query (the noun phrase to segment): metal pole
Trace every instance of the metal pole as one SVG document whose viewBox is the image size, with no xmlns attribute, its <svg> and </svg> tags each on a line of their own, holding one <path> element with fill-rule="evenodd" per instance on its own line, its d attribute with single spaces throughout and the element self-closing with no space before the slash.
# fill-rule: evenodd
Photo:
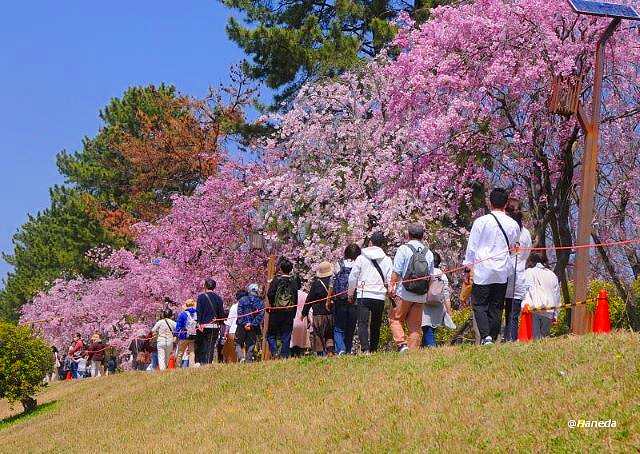
<svg viewBox="0 0 640 454">
<path fill-rule="evenodd" d="M 578 246 L 591 244 L 595 190 L 597 183 L 597 165 L 599 149 L 603 76 L 605 51 L 605 45 L 621 22 L 621 18 L 614 18 L 611 22 L 598 41 L 596 49 L 591 120 L 586 124 L 581 120 L 581 124 L 585 126 L 585 148 L 582 166 L 582 179 L 581 183 L 579 221 L 577 241 Z M 589 274 L 589 266 L 590 248 L 585 247 L 577 249 L 577 253 L 574 273 L 575 297 L 575 302 L 584 302 L 587 297 Z M 588 321 L 586 306 L 584 304 L 573 307 L 571 321 L 571 331 L 575 334 L 584 334 L 591 331 Z"/>
</svg>

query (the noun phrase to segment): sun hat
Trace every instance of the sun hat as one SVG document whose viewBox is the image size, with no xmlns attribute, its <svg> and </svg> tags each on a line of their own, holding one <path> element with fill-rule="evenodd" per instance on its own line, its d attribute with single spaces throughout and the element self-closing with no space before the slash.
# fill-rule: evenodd
<svg viewBox="0 0 640 454">
<path fill-rule="evenodd" d="M 316 270 L 316 274 L 318 278 L 323 278 L 331 276 L 333 273 L 333 267 L 331 263 L 327 261 L 323 261 L 318 265 Z"/>
</svg>

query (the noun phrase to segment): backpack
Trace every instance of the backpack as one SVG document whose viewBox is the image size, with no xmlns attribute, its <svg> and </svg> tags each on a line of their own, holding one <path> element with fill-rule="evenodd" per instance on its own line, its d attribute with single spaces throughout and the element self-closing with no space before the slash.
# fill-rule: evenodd
<svg viewBox="0 0 640 454">
<path fill-rule="evenodd" d="M 186 311 L 187 316 L 186 327 L 187 338 L 190 339 L 194 339 L 196 338 L 198 322 L 197 324 L 197 313 L 194 317 L 189 311 Z"/>
<path fill-rule="evenodd" d="M 333 299 L 336 304 L 346 304 L 348 301 L 348 297 L 349 277 L 352 267 L 345 267 L 344 261 L 340 261 L 340 270 L 335 274 L 333 282 L 333 293 L 338 295 L 333 297 Z"/>
<path fill-rule="evenodd" d="M 273 307 L 282 307 L 293 306 L 297 305 L 297 301 L 293 300 L 291 288 L 292 288 L 292 284 L 291 277 L 281 277 L 276 290 L 275 297 L 273 303 Z"/>
<path fill-rule="evenodd" d="M 410 244 L 405 244 L 410 248 L 413 253 L 409 261 L 406 271 L 404 275 L 402 284 L 406 290 L 417 295 L 423 295 L 427 294 L 429 288 L 430 270 L 429 263 L 426 258 L 427 248 L 423 247 L 417 249 Z"/>
</svg>

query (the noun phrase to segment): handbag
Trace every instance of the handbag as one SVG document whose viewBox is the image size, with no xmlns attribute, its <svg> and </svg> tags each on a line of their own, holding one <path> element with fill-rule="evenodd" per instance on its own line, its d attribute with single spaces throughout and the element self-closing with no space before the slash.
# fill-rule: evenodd
<svg viewBox="0 0 640 454">
<path fill-rule="evenodd" d="M 444 296 L 445 284 L 444 280 L 439 277 L 435 277 L 437 278 L 432 279 L 428 289 L 426 300 L 426 304 L 432 306 L 438 306 L 444 303 Z"/>
</svg>

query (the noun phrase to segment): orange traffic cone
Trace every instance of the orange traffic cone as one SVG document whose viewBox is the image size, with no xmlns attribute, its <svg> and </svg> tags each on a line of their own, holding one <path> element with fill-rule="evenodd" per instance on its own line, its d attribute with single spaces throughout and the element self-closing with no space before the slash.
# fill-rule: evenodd
<svg viewBox="0 0 640 454">
<path fill-rule="evenodd" d="M 593 324 L 593 333 L 607 333 L 611 332 L 611 327 L 610 312 L 608 300 L 608 294 L 605 289 L 601 289 L 598 296 L 598 300 L 596 308 L 594 315 Z"/>
<path fill-rule="evenodd" d="M 518 330 L 518 341 L 523 342 L 530 342 L 533 338 L 533 328 L 532 313 L 528 305 L 525 305 L 521 312 L 519 325 Z"/>
<path fill-rule="evenodd" d="M 72 379 L 72 375 L 70 371 L 68 371 L 66 377 L 66 381 L 71 381 Z"/>
<path fill-rule="evenodd" d="M 172 353 L 171 352 L 168 362 L 168 369 L 175 369 L 175 355 Z"/>
</svg>

